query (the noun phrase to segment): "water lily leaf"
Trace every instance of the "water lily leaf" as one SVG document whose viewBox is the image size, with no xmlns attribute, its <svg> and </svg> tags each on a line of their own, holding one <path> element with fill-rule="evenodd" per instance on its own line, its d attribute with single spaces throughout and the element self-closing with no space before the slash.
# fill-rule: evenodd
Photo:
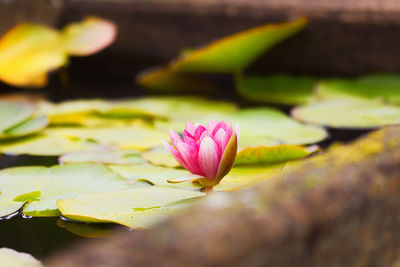
<svg viewBox="0 0 400 267">
<path fill-rule="evenodd" d="M 326 138 L 328 133 L 321 127 L 303 124 L 291 118 L 284 113 L 276 109 L 267 107 L 262 107 L 260 108 L 252 108 L 239 110 L 239 111 L 230 115 L 207 117 L 200 122 L 205 123 L 212 119 L 230 121 L 233 125 L 238 124 L 240 125 L 240 130 L 239 147 L 241 148 L 262 145 L 266 146 L 280 144 L 294 144 L 298 145 L 303 144 L 310 144 L 318 142 Z"/>
<path fill-rule="evenodd" d="M 400 124 L 400 107 L 389 105 L 377 100 L 335 99 L 324 101 L 316 102 L 303 106 L 297 107 L 292 110 L 292 116 L 296 119 L 310 123 L 337 128 L 373 128 L 388 125 Z"/>
<path fill-rule="evenodd" d="M 400 104 L 400 75 L 387 73 L 377 73 L 364 76 L 357 79 L 330 79 L 321 81 L 318 85 L 317 90 L 317 98 L 324 100 L 342 98 L 352 98 L 380 99 L 391 103 Z"/>
<path fill-rule="evenodd" d="M 223 178 L 219 184 L 214 187 L 214 191 L 233 191 L 252 185 L 257 182 L 267 180 L 277 175 L 283 171 L 284 164 L 284 163 L 266 166 L 247 166 L 235 167 Z"/>
<path fill-rule="evenodd" d="M 179 169 L 156 166 L 149 164 L 143 164 L 141 165 L 110 165 L 109 167 L 116 172 L 122 176 L 128 179 L 143 181 L 147 181 L 154 185 L 167 186 L 171 186 L 191 190 L 196 190 L 202 188 L 199 184 L 190 182 L 186 182 L 175 184 L 168 183 L 168 179 L 185 176 L 190 173 L 183 169 Z"/>
<path fill-rule="evenodd" d="M 61 35 L 62 41 L 68 53 L 75 56 L 85 56 L 93 54 L 98 52 L 111 44 L 114 40 L 116 36 L 117 29 L 115 24 L 107 20 L 102 19 L 97 17 L 89 17 L 78 23 L 73 23 L 67 26 L 62 30 Z"/>
<path fill-rule="evenodd" d="M 0 132 L 4 133 L 3 132 L 10 128 L 27 120 L 33 116 L 36 111 L 35 106 L 28 103 L 22 102 L 4 101 L 0 101 Z"/>
<path fill-rule="evenodd" d="M 148 162 L 154 165 L 158 165 L 168 167 L 179 167 L 180 165 L 171 154 L 169 151 L 168 151 L 163 147 L 156 147 L 144 152 L 142 152 L 142 157 Z"/>
<path fill-rule="evenodd" d="M 151 186 L 153 187 L 136 188 L 118 191 L 94 194 L 90 194 L 82 195 L 73 199 L 63 199 L 58 201 L 57 205 L 63 216 L 69 219 L 88 222 L 111 222 L 121 224 L 133 228 L 143 228 L 148 227 L 166 216 L 175 212 L 181 207 L 175 203 L 184 200 L 188 200 L 201 197 L 205 195 L 205 193 L 177 189 L 171 187 Z"/>
<path fill-rule="evenodd" d="M 295 77 L 283 74 L 275 74 L 277 75 L 263 76 L 246 76 L 237 78 L 236 86 L 239 93 L 246 98 L 253 101 L 269 103 L 288 104 L 286 105 L 302 104 L 306 103 L 313 97 L 313 90 L 317 80 L 312 77 L 306 76 Z"/>
<path fill-rule="evenodd" d="M 75 24 L 65 29 L 63 33 L 47 27 L 28 23 L 18 25 L 5 34 L 0 41 L 0 80 L 15 86 L 26 87 L 43 87 L 47 82 L 47 72 L 58 68 L 66 64 L 68 60 L 68 54 L 87 55 L 96 52 L 108 45 L 112 42 L 115 34 L 115 27 L 110 26 L 111 23 L 104 20 L 90 18 L 79 24 Z"/>
<path fill-rule="evenodd" d="M 126 179 L 101 164 L 87 163 L 81 164 L 71 164 L 49 167 L 18 167 L 6 169 L 0 171 L 0 186 L 1 190 L 0 199 L 0 217 L 6 216 L 16 211 L 23 205 L 23 213 L 30 216 L 59 216 L 56 204 L 57 199 L 69 198 L 86 193 L 101 192 L 124 189 L 129 187 Z"/>
<path fill-rule="evenodd" d="M 57 226 L 64 228 L 73 233 L 79 236 L 81 236 L 87 238 L 98 238 L 106 236 L 112 233 L 113 232 L 109 225 L 105 224 L 91 224 L 78 222 L 68 221 L 63 220 L 59 219 L 57 222 Z"/>
<path fill-rule="evenodd" d="M 283 40 L 286 39 L 304 28 L 307 22 L 304 18 L 293 22 L 277 24 L 269 24 L 232 35 L 221 39 L 201 49 L 189 53 L 185 53 L 183 57 L 177 59 L 171 66 L 172 70 L 183 72 L 205 72 L 228 73 L 233 73 L 244 69 L 258 57 L 267 50 Z"/>
<path fill-rule="evenodd" d="M 121 150 L 115 149 L 99 148 L 99 149 L 87 151 L 78 151 L 72 152 L 62 155 L 59 159 L 59 163 L 69 163 L 90 162 L 94 162 L 104 164 L 115 164 L 119 165 L 136 164 L 141 164 L 146 162 L 141 156 L 140 152 L 136 150 Z"/>
<path fill-rule="evenodd" d="M 235 166 L 244 165 L 263 165 L 274 164 L 287 161 L 299 159 L 303 158 L 318 150 L 318 146 L 312 146 L 308 147 L 292 145 L 279 145 L 277 146 L 262 146 L 245 148 L 238 153 L 235 162 Z"/>
<path fill-rule="evenodd" d="M 217 85 L 206 79 L 200 76 L 195 74 L 183 73 L 173 71 L 168 68 L 155 68 L 139 73 L 136 77 L 136 82 L 140 85 L 154 92 L 192 92 L 202 92 L 200 93 L 208 92 L 212 92 L 218 89 Z"/>
<path fill-rule="evenodd" d="M 49 122 L 47 117 L 45 116 L 39 116 L 27 120 L 10 128 L 6 130 L 1 134 L 0 133 L 0 138 L 4 138 L 17 137 L 23 136 L 38 132 L 38 131 L 43 130 L 47 126 Z"/>
<path fill-rule="evenodd" d="M 7 248 L 0 248 L 0 266 L 19 267 L 43 267 L 42 263 L 29 254 L 15 251 L 15 250 Z"/>
</svg>

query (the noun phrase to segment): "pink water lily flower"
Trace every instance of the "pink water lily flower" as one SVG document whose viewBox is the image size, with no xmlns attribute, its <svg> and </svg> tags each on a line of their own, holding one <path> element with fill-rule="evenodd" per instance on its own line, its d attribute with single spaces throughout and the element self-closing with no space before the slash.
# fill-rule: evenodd
<svg viewBox="0 0 400 267">
<path fill-rule="evenodd" d="M 233 131 L 231 124 L 223 121 L 219 122 L 212 120 L 205 127 L 200 124 L 194 124 L 187 122 L 183 135 L 183 139 L 175 132 L 171 130 L 170 135 L 173 146 L 163 140 L 164 145 L 172 154 L 179 163 L 186 169 L 192 173 L 192 175 L 177 178 L 169 180 L 169 182 L 196 181 L 205 186 L 208 190 L 219 183 L 222 178 L 230 171 L 236 158 L 239 130 L 238 124 Z"/>
</svg>

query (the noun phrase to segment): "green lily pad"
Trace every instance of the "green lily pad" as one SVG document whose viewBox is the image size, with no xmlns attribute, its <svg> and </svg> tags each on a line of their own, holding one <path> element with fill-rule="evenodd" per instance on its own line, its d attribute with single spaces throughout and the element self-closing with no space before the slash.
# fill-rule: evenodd
<svg viewBox="0 0 400 267">
<path fill-rule="evenodd" d="M 180 165 L 171 154 L 169 151 L 168 151 L 163 147 L 156 147 L 144 152 L 141 154 L 143 158 L 144 159 L 148 162 L 154 165 L 158 165 L 168 167 L 179 167 Z"/>
<path fill-rule="evenodd" d="M 113 233 L 113 229 L 111 229 L 109 225 L 101 224 L 91 224 L 78 222 L 68 221 L 63 220 L 59 219 L 57 222 L 57 226 L 61 227 L 66 229 L 72 233 L 86 238 L 97 238 L 104 237 Z"/>
<path fill-rule="evenodd" d="M 140 152 L 136 150 L 123 150 L 113 149 L 99 148 L 99 149 L 87 151 L 78 151 L 72 152 L 62 155 L 59 159 L 59 163 L 71 163 L 88 162 L 92 162 L 104 164 L 115 164 L 119 165 L 136 164 L 141 164 L 146 162 L 141 156 Z"/>
<path fill-rule="evenodd" d="M 283 171 L 284 164 L 284 163 L 266 166 L 247 166 L 235 167 L 223 178 L 219 184 L 214 187 L 214 191 L 234 191 L 254 184 L 261 181 L 267 180 L 277 175 Z"/>
<path fill-rule="evenodd" d="M 171 66 L 171 70 L 182 72 L 202 72 L 225 73 L 234 73 L 245 68 L 268 49 L 298 32 L 308 23 L 304 18 L 293 22 L 277 24 L 269 24 L 238 33 L 221 39 L 201 49 L 193 50 L 189 53 L 184 53 L 182 57 L 178 58 Z"/>
<path fill-rule="evenodd" d="M 49 122 L 47 117 L 45 116 L 39 116 L 30 119 L 5 130 L 1 135 L 0 133 L 0 138 L 12 138 L 19 137 L 32 134 L 40 131 L 46 128 Z"/>
<path fill-rule="evenodd" d="M 29 254 L 15 251 L 15 250 L 7 248 L 0 248 L 0 266 L 17 267 L 43 267 L 42 263 Z"/>
<path fill-rule="evenodd" d="M 167 68 L 152 68 L 154 69 L 147 70 L 140 73 L 136 76 L 136 82 L 140 85 L 151 91 L 156 92 L 169 92 L 167 93 L 176 92 L 189 92 L 191 93 L 196 92 L 200 93 L 211 92 L 218 90 L 218 88 L 216 84 L 198 75 L 194 74 L 175 72 Z"/>
<path fill-rule="evenodd" d="M 20 102 L 4 101 L 0 101 L 0 132 L 2 133 L 12 127 L 17 125 L 27 120 L 33 116 L 37 109 L 33 105 L 26 103 Z"/>
<path fill-rule="evenodd" d="M 387 73 L 377 73 L 364 76 L 357 79 L 330 79 L 321 81 L 318 85 L 317 90 L 317 95 L 318 99 L 324 100 L 342 98 L 355 98 L 378 99 L 386 101 L 391 103 L 400 104 L 400 75 Z"/>
<path fill-rule="evenodd" d="M 1 190 L 0 199 L 0 217 L 6 216 L 13 213 L 18 210 L 23 206 L 23 214 L 30 216 L 58 216 L 59 214 L 56 205 L 57 200 L 65 198 L 71 198 L 84 193 L 103 192 L 114 190 L 121 190 L 129 187 L 127 181 L 122 177 L 103 165 L 91 163 L 84 163 L 82 164 L 71 164 L 49 167 L 18 167 L 6 169 L 0 171 L 0 186 Z"/>
<path fill-rule="evenodd" d="M 201 197 L 205 195 L 205 193 L 177 189 L 171 187 L 151 186 L 153 187 L 136 188 L 118 191 L 102 193 L 82 195 L 73 199 L 62 199 L 57 202 L 57 206 L 64 217 L 74 220 L 89 222 L 111 222 L 121 224 L 133 228 L 143 228 L 148 227 L 169 215 L 175 212 L 182 207 L 180 201 L 193 199 Z"/>
<path fill-rule="evenodd" d="M 316 84 L 316 79 L 309 76 L 305 76 L 295 77 L 283 74 L 275 74 L 277 75 L 263 76 L 247 76 L 237 78 L 236 86 L 239 93 L 246 98 L 253 101 L 269 103 L 285 104 L 290 105 L 307 103 L 313 97 L 313 90 Z"/>
<path fill-rule="evenodd" d="M 177 187 L 182 189 L 195 190 L 202 188 L 202 186 L 196 183 L 188 182 L 178 183 L 174 184 L 168 183 L 168 179 L 185 176 L 189 174 L 189 172 L 183 169 L 168 168 L 160 166 L 156 166 L 149 164 L 143 164 L 141 165 L 110 165 L 109 167 L 116 172 L 122 176 L 128 179 L 143 181 L 147 181 L 154 185 L 167 186 Z"/>
<path fill-rule="evenodd" d="M 292 116 L 296 119 L 310 123 L 337 128 L 374 128 L 389 125 L 400 124 L 400 107 L 390 105 L 378 100 L 345 99 L 334 99 L 324 101 L 316 102 L 303 106 L 297 107 L 292 110 Z"/>
<path fill-rule="evenodd" d="M 245 148 L 238 153 L 235 162 L 235 166 L 244 165 L 263 165 L 274 164 L 287 161 L 299 159 L 303 158 L 318 150 L 318 146 L 313 146 L 307 147 L 292 145 L 280 145 L 278 146 L 262 146 Z"/>
</svg>

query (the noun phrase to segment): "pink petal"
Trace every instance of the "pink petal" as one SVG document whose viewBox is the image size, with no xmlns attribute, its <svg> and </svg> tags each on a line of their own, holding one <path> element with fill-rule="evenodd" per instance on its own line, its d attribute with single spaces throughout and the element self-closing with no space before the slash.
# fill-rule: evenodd
<svg viewBox="0 0 400 267">
<path fill-rule="evenodd" d="M 185 130 L 193 136 L 194 136 L 195 130 L 196 130 L 196 126 L 194 125 L 190 122 L 186 122 L 186 126 Z"/>
<path fill-rule="evenodd" d="M 221 154 L 220 153 L 221 157 L 223 153 L 229 140 L 229 138 L 224 129 L 220 128 L 217 132 L 214 137 L 214 140 L 218 146 Z"/>
<path fill-rule="evenodd" d="M 186 130 L 184 132 L 184 138 L 189 137 L 193 139 L 194 139 L 194 136 Z"/>
<path fill-rule="evenodd" d="M 167 142 L 164 140 L 162 140 L 163 143 L 165 148 L 171 152 L 171 153 L 177 161 L 183 168 L 188 169 L 188 165 L 186 163 L 183 159 L 179 152 L 172 146 Z"/>
<path fill-rule="evenodd" d="M 240 133 L 240 129 L 239 124 L 236 124 L 235 129 L 234 131 L 237 137 L 237 140 L 239 140 Z"/>
<path fill-rule="evenodd" d="M 171 130 L 169 132 L 170 138 L 172 142 L 176 149 L 178 143 L 183 142 L 182 138 L 175 132 Z"/>
<path fill-rule="evenodd" d="M 204 126 L 200 125 L 196 128 L 195 133 L 195 135 L 194 136 L 196 140 L 199 140 L 201 136 L 204 132 L 207 132 L 206 128 Z"/>
<path fill-rule="evenodd" d="M 232 132 L 232 127 L 230 123 L 226 123 L 222 121 L 218 123 L 212 133 L 213 136 L 215 136 L 215 135 L 220 128 L 221 130 L 221 128 L 225 130 L 225 131 L 229 138 L 231 136 L 233 131 Z"/>
<path fill-rule="evenodd" d="M 198 140 L 200 144 L 206 136 L 207 137 L 213 138 L 208 131 L 204 131 L 199 139 Z"/>
<path fill-rule="evenodd" d="M 198 157 L 198 153 L 197 149 L 185 143 L 181 142 L 180 142 L 176 148 L 182 157 L 187 167 L 186 169 L 192 173 L 202 175 L 202 172 L 199 166 Z"/>
<path fill-rule="evenodd" d="M 192 139 L 194 138 L 188 135 L 185 135 L 184 139 L 184 143 L 188 144 L 190 146 L 195 150 L 197 151 L 199 146 L 199 144 L 195 141 L 197 140 Z"/>
<path fill-rule="evenodd" d="M 214 130 L 218 123 L 216 120 L 212 120 L 207 124 L 206 128 L 209 133 L 213 133 Z"/>
<path fill-rule="evenodd" d="M 218 169 L 220 158 L 217 144 L 209 137 L 205 137 L 201 143 L 200 145 L 198 157 L 198 161 L 200 166 L 201 171 L 204 173 L 204 176 L 211 180 L 215 178 Z"/>
</svg>

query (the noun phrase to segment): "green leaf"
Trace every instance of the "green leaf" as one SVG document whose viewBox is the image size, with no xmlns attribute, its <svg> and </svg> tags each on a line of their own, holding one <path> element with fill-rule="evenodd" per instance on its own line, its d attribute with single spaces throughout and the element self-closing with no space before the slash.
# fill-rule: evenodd
<svg viewBox="0 0 400 267">
<path fill-rule="evenodd" d="M 201 49 L 195 50 L 185 54 L 172 63 L 171 70 L 182 72 L 206 72 L 229 73 L 234 73 L 244 69 L 263 53 L 270 48 L 301 30 L 308 23 L 304 18 L 293 22 L 277 24 L 269 24 L 238 33 L 221 39 Z"/>
<path fill-rule="evenodd" d="M 18 252 L 12 249 L 6 248 L 2 247 L 4 248 L 0 248 L 0 266 L 17 267 L 43 267 L 43 266 L 40 261 L 36 260 L 35 258 L 30 255 L 26 253 Z"/>
<path fill-rule="evenodd" d="M 142 157 L 148 162 L 154 165 L 158 165 L 168 167 L 179 167 L 180 165 L 171 154 L 169 151 L 168 151 L 163 147 L 156 147 L 144 152 L 142 152 Z"/>
<path fill-rule="evenodd" d="M 263 165 L 274 164 L 287 161 L 299 159 L 303 158 L 318 150 L 318 146 L 305 147 L 301 146 L 291 145 L 279 145 L 277 146 L 262 146 L 245 148 L 238 153 L 235 162 L 235 166 L 244 165 Z"/>
<path fill-rule="evenodd" d="M 0 132 L 2 133 L 7 130 L 18 124 L 22 123 L 32 117 L 36 111 L 36 108 L 32 105 L 27 103 L 21 102 L 4 101 L 0 101 Z"/>
<path fill-rule="evenodd" d="M 73 220 L 89 222 L 111 222 L 121 224 L 133 228 L 143 228 L 148 227 L 176 211 L 182 207 L 178 201 L 193 199 L 204 196 L 204 193 L 182 190 L 170 187 L 152 186 L 153 187 L 136 188 L 119 191 L 82 195 L 73 199 L 63 199 L 58 201 L 57 205 L 63 216 Z"/>
<path fill-rule="evenodd" d="M 126 178 L 136 180 L 143 181 L 147 181 L 154 185 L 167 186 L 177 187 L 182 189 L 195 190 L 199 189 L 203 187 L 196 183 L 187 182 L 174 184 L 168 183 L 167 179 L 170 179 L 187 175 L 189 172 L 183 169 L 168 168 L 159 166 L 155 166 L 150 164 L 144 164 L 140 165 L 110 165 L 109 167 L 116 172 Z"/>
<path fill-rule="evenodd" d="M 45 116 L 38 116 L 40 117 L 35 117 L 9 128 L 2 133 L 4 134 L 0 134 L 0 138 L 12 138 L 19 137 L 35 133 L 40 131 L 46 128 L 49 122 L 47 117 Z"/>
<path fill-rule="evenodd" d="M 61 227 L 66 229 L 72 233 L 82 237 L 89 238 L 98 238 L 106 236 L 113 233 L 113 229 L 111 229 L 109 225 L 105 224 L 91 224 L 79 222 L 67 221 L 59 219 L 57 222 L 57 226 Z"/>
<path fill-rule="evenodd" d="M 357 79 L 330 79 L 321 81 L 318 85 L 317 92 L 317 98 L 323 100 L 342 98 L 355 98 L 378 99 L 386 101 L 391 103 L 400 104 L 400 75 L 387 73 L 376 73 L 360 77 Z"/>
<path fill-rule="evenodd" d="M 139 73 L 136 77 L 136 82 L 140 85 L 146 88 L 151 91 L 156 92 L 166 92 L 170 93 L 175 92 L 185 93 L 183 92 L 198 93 L 213 92 L 218 90 L 217 85 L 206 79 L 198 75 L 194 74 L 174 72 L 167 68 L 153 68 Z"/>
<path fill-rule="evenodd" d="M 137 164 L 141 164 L 146 162 L 141 156 L 140 152 L 136 150 L 121 150 L 113 149 L 99 148 L 99 149 L 87 151 L 78 151 L 72 152 L 62 155 L 59 159 L 59 163 L 71 163 L 88 162 L 92 162 L 104 164 L 115 164 L 120 165 Z"/>
<path fill-rule="evenodd" d="M 292 116 L 296 119 L 310 123 L 337 128 L 374 128 L 389 125 L 400 124 L 400 107 L 389 105 L 378 100 L 335 99 L 324 101 L 316 102 L 303 106 L 297 107 L 292 110 Z"/>
<path fill-rule="evenodd" d="M 236 86 L 239 93 L 246 98 L 253 101 L 268 103 L 287 104 L 287 105 L 302 104 L 306 103 L 313 97 L 313 91 L 316 81 L 313 77 L 305 76 L 295 77 L 283 74 L 275 74 L 277 75 L 263 76 L 255 76 L 247 75 L 243 77 L 239 76 L 237 79 Z"/>
<path fill-rule="evenodd" d="M 129 187 L 127 181 L 122 177 L 103 165 L 91 163 L 85 163 L 83 164 L 72 164 L 49 167 L 18 167 L 6 169 L 0 171 L 0 186 L 1 190 L 0 199 L 0 217 L 6 216 L 16 211 L 23 206 L 23 214 L 31 216 L 59 216 L 56 204 L 57 199 L 70 198 L 85 193 L 102 192 L 125 189 Z"/>
</svg>

